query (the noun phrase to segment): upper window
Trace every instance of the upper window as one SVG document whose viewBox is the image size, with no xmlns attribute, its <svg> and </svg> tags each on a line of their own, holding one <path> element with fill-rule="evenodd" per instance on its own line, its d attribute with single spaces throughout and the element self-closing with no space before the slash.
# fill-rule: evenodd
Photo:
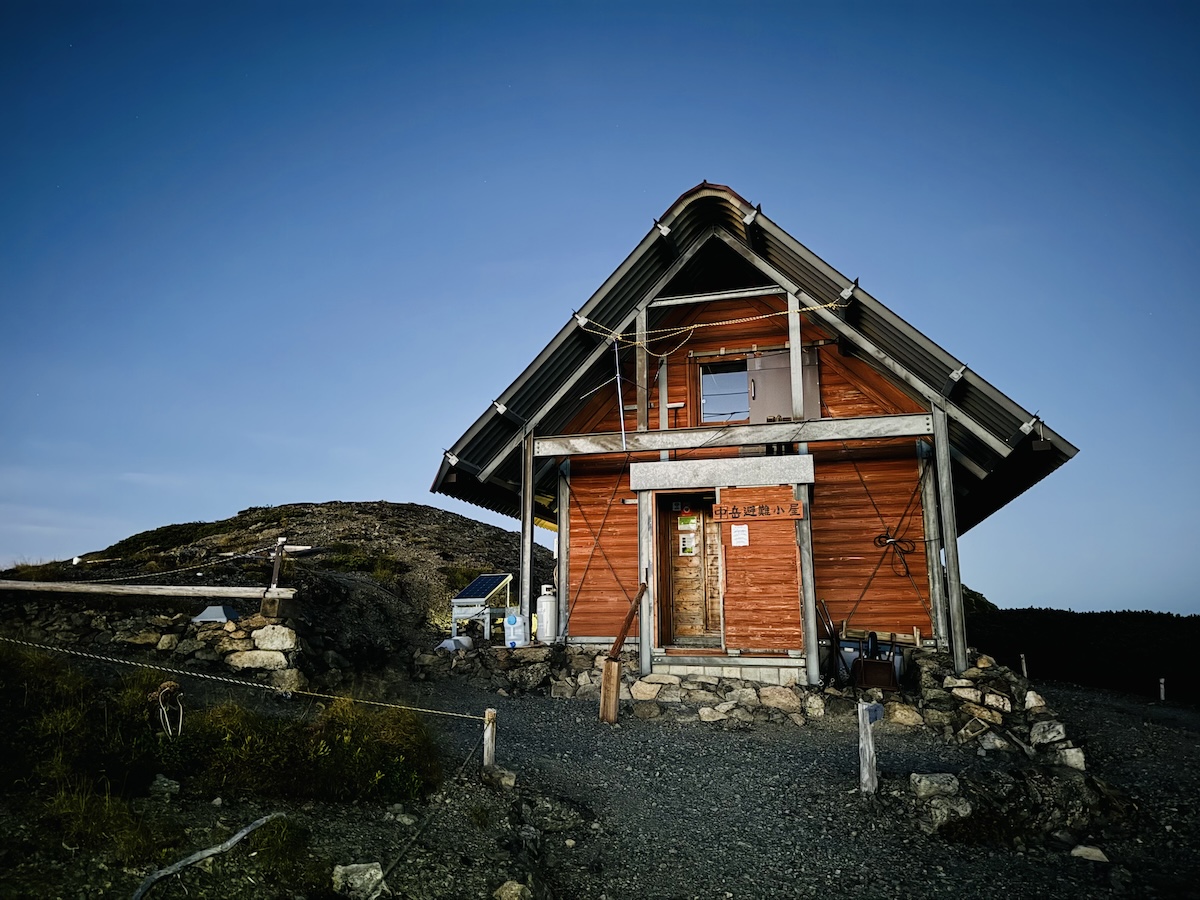
<svg viewBox="0 0 1200 900">
<path fill-rule="evenodd" d="M 701 423 L 741 421 L 747 420 L 750 415 L 750 397 L 746 361 L 736 361 L 700 365 L 701 398 Z"/>
</svg>

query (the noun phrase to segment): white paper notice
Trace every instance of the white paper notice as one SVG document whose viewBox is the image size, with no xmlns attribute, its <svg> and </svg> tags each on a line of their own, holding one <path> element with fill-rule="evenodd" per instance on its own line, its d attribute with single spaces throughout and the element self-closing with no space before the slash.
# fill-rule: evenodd
<svg viewBox="0 0 1200 900">
<path fill-rule="evenodd" d="M 749 529 L 747 524 L 733 524 L 731 527 L 731 542 L 733 547 L 740 547 L 749 546 Z"/>
</svg>

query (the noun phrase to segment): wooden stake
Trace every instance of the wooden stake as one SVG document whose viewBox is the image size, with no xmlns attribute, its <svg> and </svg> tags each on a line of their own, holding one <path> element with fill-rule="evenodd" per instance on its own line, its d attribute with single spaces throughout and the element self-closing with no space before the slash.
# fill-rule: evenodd
<svg viewBox="0 0 1200 900">
<path fill-rule="evenodd" d="M 497 710 L 493 708 L 485 710 L 483 744 L 483 768 L 489 768 L 495 765 L 496 730 Z"/>
<path fill-rule="evenodd" d="M 609 658 L 604 661 L 601 689 L 601 700 L 599 716 L 600 720 L 609 724 L 616 724 L 618 719 L 621 672 L 621 664 L 619 660 Z"/>
<path fill-rule="evenodd" d="M 1022 676 L 1026 678 L 1028 677 L 1025 654 L 1021 652 L 1020 656 Z"/>
<path fill-rule="evenodd" d="M 642 583 L 635 597 L 632 601 L 622 626 L 614 640 L 604 664 L 601 686 L 600 719 L 609 724 L 616 724 L 618 716 L 621 667 L 619 660 L 620 649 L 625 640 L 633 620 L 638 612 L 641 601 L 648 588 L 647 583 Z"/>
</svg>

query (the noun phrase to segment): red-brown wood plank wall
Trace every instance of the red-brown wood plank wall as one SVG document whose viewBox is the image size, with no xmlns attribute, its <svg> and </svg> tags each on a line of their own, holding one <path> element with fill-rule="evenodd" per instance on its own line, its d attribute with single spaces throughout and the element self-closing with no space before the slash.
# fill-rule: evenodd
<svg viewBox="0 0 1200 900">
<path fill-rule="evenodd" d="M 621 502 L 637 498 L 630 489 L 626 454 L 618 457 L 597 457 L 572 462 L 570 483 L 569 586 L 569 606 L 568 635 L 588 637 L 613 637 L 617 632 L 639 587 L 638 566 L 638 522 L 636 505 Z M 629 633 L 636 634 L 639 626 L 636 620 Z"/>
<path fill-rule="evenodd" d="M 726 646 L 733 649 L 749 650 L 764 649 L 781 650 L 802 648 L 800 577 L 795 520 L 747 520 L 749 546 L 732 546 L 730 523 L 721 523 L 725 570 L 724 615 Z M 719 502 L 723 505 L 767 504 L 772 506 L 794 502 L 793 489 L 789 487 L 722 489 Z"/>
</svg>

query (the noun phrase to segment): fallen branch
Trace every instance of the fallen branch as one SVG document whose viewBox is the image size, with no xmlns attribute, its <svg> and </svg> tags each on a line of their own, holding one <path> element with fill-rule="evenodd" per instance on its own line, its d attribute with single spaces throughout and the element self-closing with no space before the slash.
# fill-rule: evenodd
<svg viewBox="0 0 1200 900">
<path fill-rule="evenodd" d="M 165 868 L 153 873 L 147 877 L 132 896 L 132 900 L 141 900 L 156 882 L 202 860 L 228 850 L 250 833 L 273 819 L 284 816 L 284 812 L 274 812 L 251 823 L 221 844 L 199 851 Z"/>
</svg>

